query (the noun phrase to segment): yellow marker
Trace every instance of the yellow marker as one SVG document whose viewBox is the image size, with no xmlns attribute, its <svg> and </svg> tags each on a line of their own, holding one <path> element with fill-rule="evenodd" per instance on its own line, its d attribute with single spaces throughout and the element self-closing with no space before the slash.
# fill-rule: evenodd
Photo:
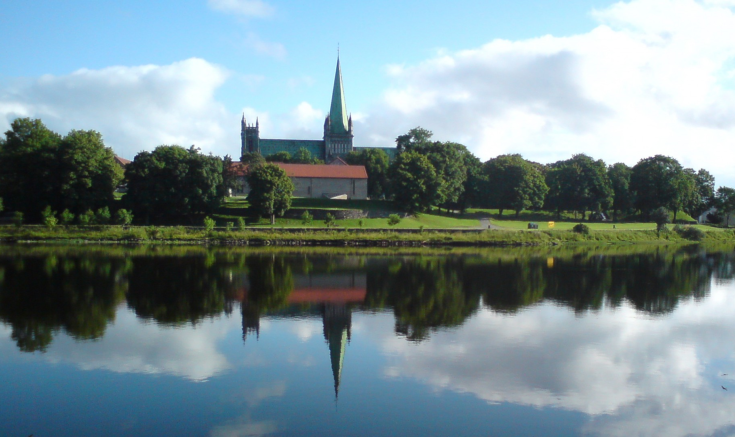
<svg viewBox="0 0 735 437">
<path fill-rule="evenodd" d="M 555 227 L 555 222 L 551 221 L 549 222 L 548 223 L 548 228 L 550 228 L 550 229 Z"/>
<path fill-rule="evenodd" d="M 549 257 L 548 259 L 547 257 L 547 267 L 549 268 L 553 268 L 554 266 L 554 259 L 553 257 Z"/>
</svg>

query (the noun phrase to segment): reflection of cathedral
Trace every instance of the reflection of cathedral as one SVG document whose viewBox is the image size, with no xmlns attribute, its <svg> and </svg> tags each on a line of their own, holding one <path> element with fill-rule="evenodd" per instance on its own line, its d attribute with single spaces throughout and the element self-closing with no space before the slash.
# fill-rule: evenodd
<svg viewBox="0 0 735 437">
<path fill-rule="evenodd" d="M 287 307 L 279 311 L 262 313 L 247 302 L 247 291 L 244 292 L 241 306 L 242 316 L 243 342 L 247 340 L 248 335 L 259 337 L 260 325 L 260 317 L 264 315 L 275 317 L 321 317 L 323 322 L 323 333 L 328 346 L 334 383 L 335 397 L 338 396 L 346 347 L 351 335 L 351 322 L 352 306 L 363 303 L 366 295 L 366 274 L 351 273 L 344 275 L 294 275 L 295 289 L 289 294 Z"/>
</svg>

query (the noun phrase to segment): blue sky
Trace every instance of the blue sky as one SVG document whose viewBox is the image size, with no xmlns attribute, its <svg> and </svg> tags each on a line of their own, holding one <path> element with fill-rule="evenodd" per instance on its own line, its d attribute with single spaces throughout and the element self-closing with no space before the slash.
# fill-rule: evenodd
<svg viewBox="0 0 735 437">
<path fill-rule="evenodd" d="M 396 136 L 419 124 L 433 131 L 437 139 L 461 141 L 484 160 L 502 153 L 519 153 L 538 162 L 551 162 L 578 153 L 631 165 L 658 152 L 676 157 L 686 166 L 710 168 L 720 182 L 735 185 L 731 172 L 735 134 L 735 20 L 733 0 L 529 1 L 506 2 L 463 0 L 452 1 L 293 2 L 273 0 L 186 0 L 175 2 L 44 1 L 26 2 L 11 0 L 0 5 L 5 41 L 0 48 L 0 129 L 17 116 L 39 117 L 62 134 L 72 128 L 99 130 L 114 149 L 127 158 L 163 143 L 195 144 L 212 153 L 238 155 L 239 116 L 260 117 L 264 137 L 319 138 L 329 102 L 337 48 L 340 44 L 348 110 L 356 116 L 356 144 L 391 146 Z M 705 157 L 700 150 L 704 144 L 711 150 Z"/>
</svg>

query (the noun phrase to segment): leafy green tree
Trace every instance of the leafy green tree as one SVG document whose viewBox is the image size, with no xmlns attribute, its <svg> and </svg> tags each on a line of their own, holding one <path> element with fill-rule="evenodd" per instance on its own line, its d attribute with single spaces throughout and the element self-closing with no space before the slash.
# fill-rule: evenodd
<svg viewBox="0 0 735 437">
<path fill-rule="evenodd" d="M 290 153 L 283 151 L 281 151 L 274 154 L 269 155 L 265 158 L 266 162 L 272 163 L 273 162 L 287 163 L 291 162 L 291 157 Z"/>
<path fill-rule="evenodd" d="M 578 154 L 567 160 L 551 164 L 546 175 L 546 183 L 549 188 L 546 204 L 549 208 L 556 211 L 558 216 L 563 210 L 579 212 L 584 217 L 587 211 L 601 212 L 610 208 L 613 202 L 613 189 L 607 174 L 607 167 L 602 160 L 594 160 L 585 154 Z"/>
<path fill-rule="evenodd" d="M 237 222 L 237 226 L 239 231 L 245 231 L 246 227 L 246 225 L 245 221 L 243 217 L 238 217 Z"/>
<path fill-rule="evenodd" d="M 312 155 L 310 151 L 306 147 L 301 147 L 293 156 L 290 161 L 291 163 L 310 164 L 323 164 L 323 161 L 320 160 Z"/>
<path fill-rule="evenodd" d="M 466 179 L 464 183 L 463 191 L 458 203 L 459 210 L 463 212 L 468 208 L 472 206 L 483 206 L 485 201 L 484 190 L 486 186 L 486 177 L 483 172 L 483 165 L 479 158 L 468 152 L 464 156 L 466 172 Z"/>
<path fill-rule="evenodd" d="M 126 226 L 131 224 L 133 220 L 133 214 L 128 210 L 123 208 L 118 210 L 115 215 L 115 222 L 120 225 Z"/>
<path fill-rule="evenodd" d="M 304 226 L 311 225 L 313 220 L 313 217 L 308 210 L 305 210 L 301 216 L 301 221 Z"/>
<path fill-rule="evenodd" d="M 247 165 L 256 165 L 263 164 L 266 162 L 264 157 L 258 152 L 253 152 L 251 153 L 249 152 L 244 154 L 241 158 L 241 163 Z"/>
<path fill-rule="evenodd" d="M 108 207 L 102 207 L 104 208 L 99 208 L 95 213 L 95 223 L 97 224 L 104 225 L 109 223 L 111 219 L 111 214 Z"/>
<path fill-rule="evenodd" d="M 401 220 L 400 216 L 396 214 L 390 214 L 388 218 L 388 223 L 391 227 L 392 226 L 399 224 Z"/>
<path fill-rule="evenodd" d="M 674 211 L 674 216 L 691 197 L 694 185 L 677 160 L 663 155 L 657 155 L 653 157 L 642 159 L 632 168 L 630 188 L 635 194 L 635 201 L 634 206 L 646 216 L 652 211 L 661 207 Z"/>
<path fill-rule="evenodd" d="M 715 195 L 715 199 L 714 204 L 717 209 L 719 214 L 725 216 L 725 226 L 729 228 L 730 218 L 735 211 L 735 189 L 722 186 L 724 187 L 719 187 Z"/>
<path fill-rule="evenodd" d="M 82 213 L 81 213 L 77 216 L 77 220 L 80 225 L 87 225 L 93 222 L 94 218 L 94 213 L 92 210 L 88 210 Z"/>
<path fill-rule="evenodd" d="M 376 199 L 388 193 L 388 181 L 387 174 L 389 166 L 389 160 L 388 156 L 383 150 L 377 149 L 363 149 L 359 151 L 353 151 L 348 154 L 345 159 L 348 164 L 353 165 L 361 165 L 365 166 L 368 177 L 368 194 L 371 198 Z"/>
<path fill-rule="evenodd" d="M 267 164 L 250 168 L 247 177 L 248 184 L 251 190 L 247 198 L 251 208 L 259 215 L 270 218 L 271 224 L 275 224 L 275 216 L 284 214 L 290 207 L 292 194 L 294 190 L 294 185 L 284 170 L 273 164 Z"/>
<path fill-rule="evenodd" d="M 189 217 L 193 215 L 210 213 L 221 204 L 224 196 L 223 185 L 223 162 L 219 157 L 203 155 L 193 146 L 188 149 L 178 146 L 159 146 L 152 152 L 140 152 L 126 168 L 126 178 L 128 182 L 128 192 L 123 198 L 124 203 L 133 210 L 136 217 L 149 219 Z"/>
<path fill-rule="evenodd" d="M 60 195 L 62 205 L 55 205 L 59 208 L 66 207 L 73 212 L 79 212 L 89 209 L 105 208 L 113 202 L 113 192 L 123 179 L 123 170 L 115 161 L 113 151 L 105 146 L 100 133 L 95 131 L 72 130 L 62 140 L 59 146 L 57 163 L 60 169 Z"/>
<path fill-rule="evenodd" d="M 615 221 L 618 219 L 618 213 L 629 211 L 633 206 L 633 197 L 630 188 L 630 181 L 632 169 L 624 163 L 617 163 L 608 167 L 608 177 L 611 183 L 613 191 L 613 202 L 612 207 Z"/>
<path fill-rule="evenodd" d="M 519 154 L 502 155 L 488 161 L 483 166 L 483 173 L 485 177 L 485 181 L 483 193 L 485 202 L 489 207 L 499 209 L 499 214 L 503 214 L 504 209 L 514 210 L 517 217 L 521 211 L 530 207 L 539 208 L 543 206 L 545 196 L 548 190 L 543 177 L 539 171 Z"/>
<path fill-rule="evenodd" d="M 429 143 L 433 133 L 425 128 L 417 127 L 412 129 L 407 133 L 396 138 L 397 147 L 399 152 L 411 150 L 415 146 Z"/>
<path fill-rule="evenodd" d="M 24 216 L 23 212 L 19 211 L 15 211 L 13 217 L 13 222 L 16 227 L 19 227 L 23 225 L 24 220 Z"/>
<path fill-rule="evenodd" d="M 67 226 L 73 223 L 74 219 L 75 219 L 75 215 L 68 210 L 70 209 L 65 209 L 60 215 L 60 220 L 61 224 Z"/>
<path fill-rule="evenodd" d="M 211 233 L 214 229 L 216 224 L 215 220 L 207 216 L 208 217 L 204 217 L 203 222 L 204 227 L 207 232 L 207 233 Z"/>
<path fill-rule="evenodd" d="M 40 119 L 20 118 L 12 122 L 10 128 L 5 134 L 5 140 L 0 147 L 0 195 L 10 210 L 22 212 L 32 220 L 40 218 L 40 213 L 46 205 L 56 205 L 59 201 L 58 191 L 59 177 L 56 164 L 61 136 L 47 128 Z"/>
<path fill-rule="evenodd" d="M 410 212 L 423 212 L 430 208 L 438 199 L 438 189 L 441 184 L 433 166 L 427 157 L 416 152 L 402 152 L 389 167 L 389 177 L 395 202 Z"/>
<path fill-rule="evenodd" d="M 233 163 L 232 159 L 229 155 L 225 155 L 225 156 L 222 160 L 222 188 L 225 196 L 229 196 L 232 191 L 235 191 L 239 188 L 238 185 L 237 175 Z"/>
<path fill-rule="evenodd" d="M 56 217 L 56 212 L 52 210 L 50 206 L 48 206 L 42 211 L 43 223 L 46 227 L 51 229 L 55 228 L 58 223 L 58 219 Z"/>
<path fill-rule="evenodd" d="M 715 195 L 715 178 L 706 169 L 700 169 L 695 173 L 693 169 L 684 169 L 685 173 L 689 175 L 694 180 L 695 190 L 690 197 L 690 201 L 685 205 L 684 210 L 693 217 L 698 217 L 714 205 Z"/>
<path fill-rule="evenodd" d="M 659 207 L 651 213 L 651 217 L 657 225 L 657 232 L 661 233 L 660 232 L 665 229 L 665 225 L 670 222 L 670 214 L 668 210 L 663 207 Z"/>
</svg>

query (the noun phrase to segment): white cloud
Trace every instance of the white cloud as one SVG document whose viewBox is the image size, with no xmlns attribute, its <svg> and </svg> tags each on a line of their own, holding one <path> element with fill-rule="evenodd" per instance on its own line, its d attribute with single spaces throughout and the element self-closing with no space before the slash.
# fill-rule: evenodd
<svg viewBox="0 0 735 437">
<path fill-rule="evenodd" d="M 698 2 L 694 0 L 636 0 L 619 3 L 593 14 L 601 24 L 588 33 L 562 38 L 550 36 L 518 41 L 495 40 L 479 48 L 440 55 L 416 65 L 390 65 L 386 71 L 394 83 L 385 93 L 380 103 L 370 110 L 370 117 L 357 124 L 357 136 L 366 135 L 373 144 L 381 144 L 418 125 L 432 129 L 438 138 L 463 141 L 484 160 L 502 153 L 521 153 L 529 159 L 551 162 L 582 152 L 604 159 L 610 163 L 622 161 L 632 165 L 640 159 L 656 154 L 672 155 L 687 166 L 707 168 L 716 174 L 719 183 L 735 184 L 731 169 L 735 153 L 735 66 L 735 13 L 726 7 L 731 1 Z"/>
<path fill-rule="evenodd" d="M 93 129 L 102 132 L 106 143 L 122 156 L 131 158 L 141 150 L 150 150 L 161 144 L 177 144 L 187 147 L 194 144 L 206 151 L 213 151 L 220 154 L 230 153 L 239 143 L 239 126 L 237 115 L 229 113 L 214 97 L 215 90 L 222 85 L 229 76 L 229 71 L 196 57 L 164 66 L 150 65 L 131 67 L 116 66 L 97 70 L 82 69 L 65 76 L 43 76 L 27 84 L 0 89 L 0 123 L 7 125 L 16 117 L 25 116 L 40 118 L 52 129 L 63 134 L 72 129 Z"/>
<path fill-rule="evenodd" d="M 257 34 L 250 32 L 244 42 L 246 47 L 261 55 L 272 57 L 279 60 L 285 59 L 287 55 L 287 51 L 284 45 L 280 43 L 266 41 L 260 38 Z"/>
<path fill-rule="evenodd" d="M 221 12 L 232 13 L 242 17 L 264 17 L 272 15 L 274 12 L 274 8 L 262 0 L 208 0 L 208 5 L 212 8 Z"/>
</svg>

